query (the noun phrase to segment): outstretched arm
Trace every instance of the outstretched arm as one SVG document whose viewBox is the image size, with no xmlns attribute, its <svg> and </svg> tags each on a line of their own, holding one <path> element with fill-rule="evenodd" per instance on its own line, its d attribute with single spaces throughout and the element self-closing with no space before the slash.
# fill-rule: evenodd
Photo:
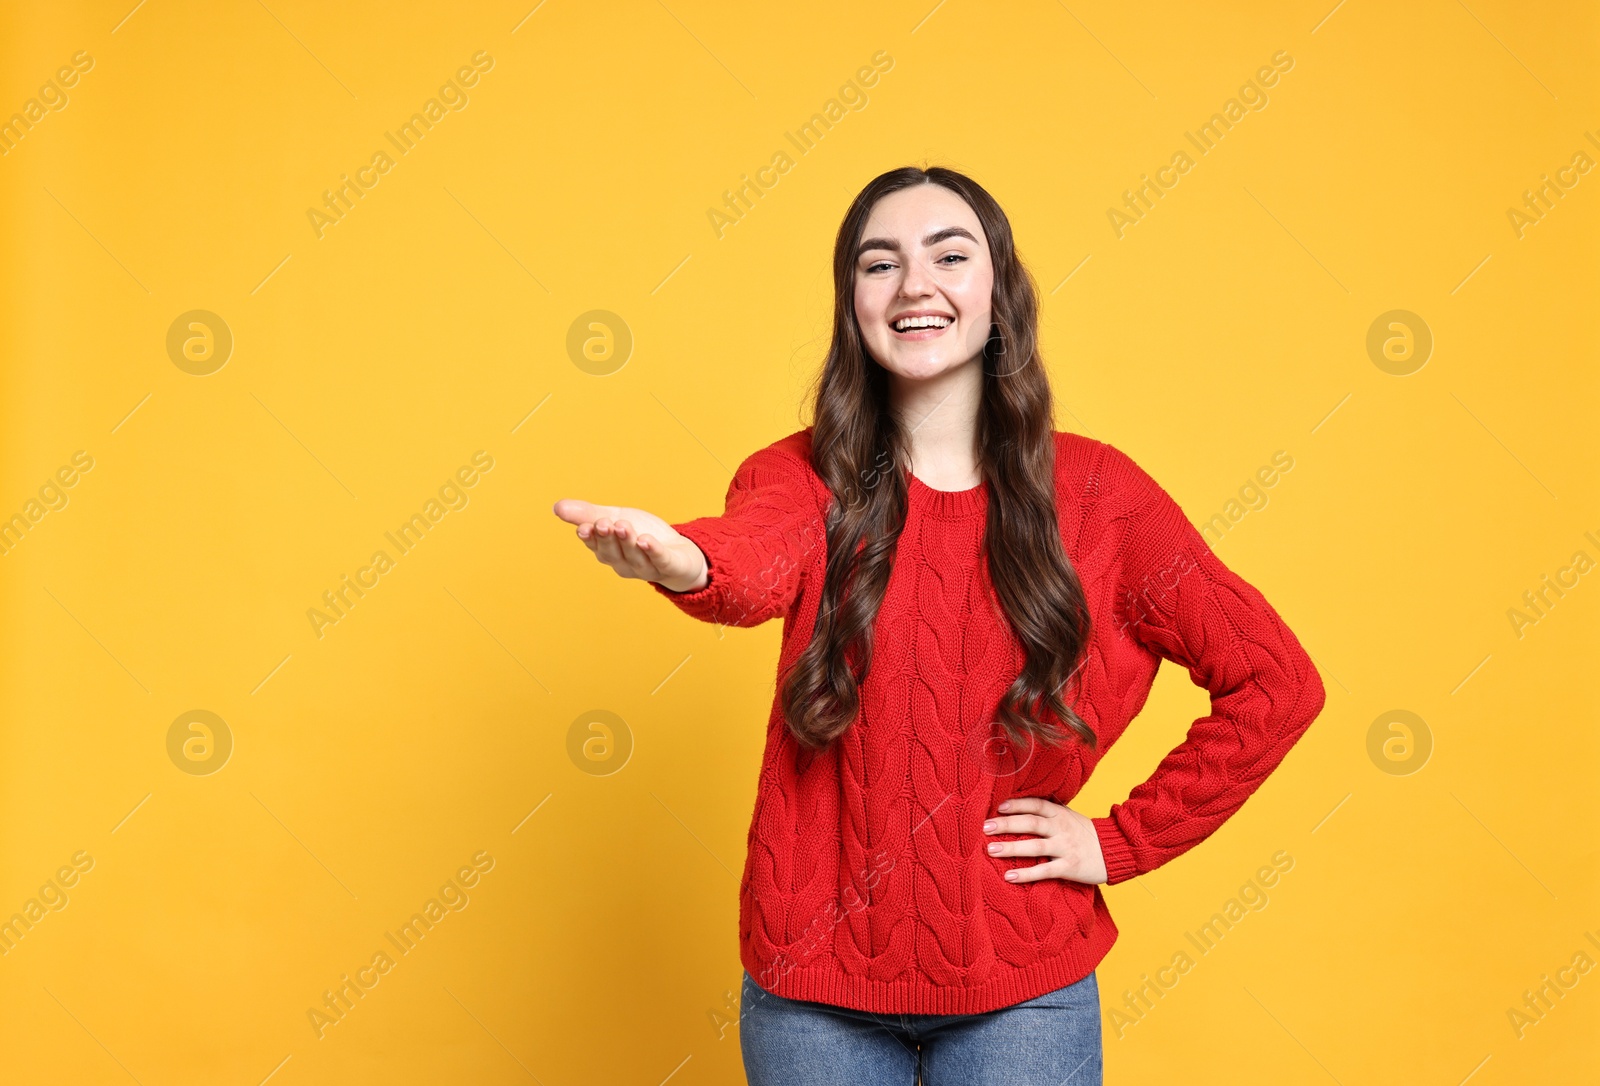
<svg viewBox="0 0 1600 1086">
<path fill-rule="evenodd" d="M 555 514 L 578 526 L 579 537 L 621 576 L 645 579 L 691 617 L 724 625 L 753 626 L 788 611 L 797 596 L 806 564 L 815 548 L 825 545 L 823 518 L 810 466 L 791 450 L 769 447 L 753 453 L 741 463 L 727 489 L 724 513 L 671 524 L 639 509 L 595 505 L 570 499 L 555 503 Z"/>
</svg>

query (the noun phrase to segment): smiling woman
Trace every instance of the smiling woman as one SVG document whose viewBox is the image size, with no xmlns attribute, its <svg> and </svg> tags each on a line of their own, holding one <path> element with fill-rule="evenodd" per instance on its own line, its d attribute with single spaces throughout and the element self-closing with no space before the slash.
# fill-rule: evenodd
<svg viewBox="0 0 1600 1086">
<path fill-rule="evenodd" d="M 1054 428 L 1051 389 L 1037 342 L 1038 296 L 999 204 L 975 181 L 950 169 L 906 167 L 879 175 L 855 197 L 835 237 L 833 340 L 816 382 L 814 423 L 747 456 L 728 485 L 723 514 L 670 523 L 645 510 L 563 499 L 553 509 L 618 576 L 642 579 L 692 618 L 744 627 L 785 618 L 740 897 L 741 1046 L 751 1086 L 869 1081 L 1100 1083 L 1102 1058 L 1096 968 L 1118 936 L 1100 888 L 1157 868 L 1205 839 L 1260 785 L 1321 709 L 1325 692 L 1308 656 L 1262 595 L 1217 559 L 1174 500 L 1119 448 Z M 1126 801 L 1097 818 L 1066 807 L 1144 703 L 1161 660 L 1172 660 L 1211 693 L 1211 709 Z"/>
</svg>

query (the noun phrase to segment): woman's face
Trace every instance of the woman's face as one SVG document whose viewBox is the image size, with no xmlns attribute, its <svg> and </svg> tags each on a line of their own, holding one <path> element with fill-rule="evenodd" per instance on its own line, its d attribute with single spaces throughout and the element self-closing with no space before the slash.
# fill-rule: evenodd
<svg viewBox="0 0 1600 1086">
<path fill-rule="evenodd" d="M 920 380 L 936 377 L 971 361 L 981 353 L 991 329 L 993 269 L 986 237 L 975 213 L 959 195 L 941 185 L 929 183 L 897 191 L 880 199 L 868 215 L 856 257 L 855 310 L 868 353 L 885 369 L 904 378 Z M 904 328 L 903 319 L 918 315 L 934 318 L 915 321 L 915 327 Z"/>
</svg>

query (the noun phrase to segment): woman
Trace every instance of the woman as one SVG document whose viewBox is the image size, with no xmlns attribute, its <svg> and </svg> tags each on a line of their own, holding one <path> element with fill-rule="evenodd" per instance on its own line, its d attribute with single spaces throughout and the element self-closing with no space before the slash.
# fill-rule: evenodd
<svg viewBox="0 0 1600 1086">
<path fill-rule="evenodd" d="M 553 510 L 618 575 L 646 580 L 692 617 L 745 627 L 783 615 L 783 637 L 741 893 L 741 1046 L 750 1083 L 1042 1083 L 1081 1086 L 1102 1081 L 1101 1022 L 1095 969 L 1118 935 L 1099 888 L 1152 870 L 1203 840 L 1244 803 L 1322 709 L 1325 691 L 1306 653 L 1261 594 L 1223 565 L 1162 487 L 1114 446 L 1054 429 L 1050 386 L 1037 347 L 1037 294 L 1002 210 L 981 186 L 951 169 L 903 167 L 875 178 L 854 200 L 836 237 L 834 337 L 815 392 L 815 423 L 745 458 L 727 490 L 725 514 L 670 525 L 642 509 L 559 500 Z M 1143 704 L 1162 658 L 1181 664 L 1211 695 L 1211 708 L 1149 778 L 1102 818 L 1066 806 Z"/>
</svg>

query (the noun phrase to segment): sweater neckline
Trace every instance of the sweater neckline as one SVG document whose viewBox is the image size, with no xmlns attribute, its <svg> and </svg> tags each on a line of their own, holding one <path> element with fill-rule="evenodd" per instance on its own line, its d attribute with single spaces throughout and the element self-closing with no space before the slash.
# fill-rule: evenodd
<svg viewBox="0 0 1600 1086">
<path fill-rule="evenodd" d="M 987 502 L 987 480 L 980 481 L 979 485 L 963 490 L 951 491 L 939 490 L 929 486 L 908 470 L 908 496 L 912 504 L 930 513 L 948 516 L 966 516 L 985 511 Z"/>
</svg>

